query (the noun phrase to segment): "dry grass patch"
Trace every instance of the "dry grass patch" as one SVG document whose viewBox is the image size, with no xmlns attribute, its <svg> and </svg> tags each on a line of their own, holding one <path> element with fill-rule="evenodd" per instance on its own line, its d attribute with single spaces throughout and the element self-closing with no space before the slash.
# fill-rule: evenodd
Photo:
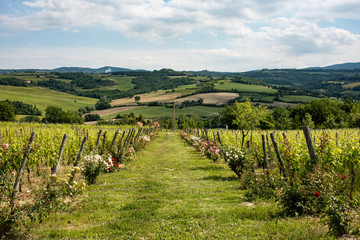
<svg viewBox="0 0 360 240">
<path fill-rule="evenodd" d="M 174 100 L 175 98 L 180 96 L 183 95 L 179 92 L 176 92 L 166 93 L 166 90 L 157 90 L 159 91 L 144 94 L 136 95 L 141 97 L 140 102 L 144 103 L 148 102 L 152 102 L 157 101 L 162 102 Z M 135 97 L 131 98 L 124 98 L 113 100 L 110 104 L 114 106 L 119 105 L 134 105 L 136 104 Z"/>
<path fill-rule="evenodd" d="M 92 114 L 97 114 L 101 117 L 109 115 L 120 112 L 132 109 L 138 108 L 140 106 L 129 106 L 125 107 L 119 107 L 107 109 L 101 110 L 97 110 L 90 113 Z"/>
</svg>

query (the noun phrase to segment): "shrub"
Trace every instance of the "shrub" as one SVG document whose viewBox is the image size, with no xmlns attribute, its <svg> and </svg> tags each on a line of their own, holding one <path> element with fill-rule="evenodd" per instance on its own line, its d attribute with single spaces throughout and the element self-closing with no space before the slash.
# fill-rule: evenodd
<svg viewBox="0 0 360 240">
<path fill-rule="evenodd" d="M 235 147 L 227 146 L 222 149 L 225 161 L 233 172 L 239 177 L 244 173 L 245 169 L 249 167 L 249 162 L 246 156 L 245 152 L 244 152 L 240 149 Z"/>
<path fill-rule="evenodd" d="M 89 155 L 85 156 L 83 160 L 79 165 L 82 174 L 89 185 L 94 184 L 96 181 L 98 176 L 103 172 L 111 172 L 115 170 L 115 168 L 119 166 L 118 164 L 114 162 L 114 158 L 109 154 L 105 153 L 107 154 L 102 155 L 102 156 L 97 154 L 93 155 Z"/>
</svg>

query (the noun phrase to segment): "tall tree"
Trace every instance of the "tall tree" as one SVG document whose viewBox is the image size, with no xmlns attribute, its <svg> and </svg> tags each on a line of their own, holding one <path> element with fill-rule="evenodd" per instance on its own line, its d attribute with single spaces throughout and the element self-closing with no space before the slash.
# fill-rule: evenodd
<svg viewBox="0 0 360 240">
<path fill-rule="evenodd" d="M 227 123 L 231 118 L 231 126 L 235 126 L 236 128 L 241 130 L 242 136 L 242 140 L 241 145 L 243 148 L 245 138 L 251 130 L 259 128 L 261 120 L 265 119 L 267 112 L 267 108 L 261 105 L 257 106 L 252 105 L 250 100 L 248 98 L 247 101 L 243 103 L 236 102 L 234 106 L 229 106 L 222 112 L 222 116 L 225 120 L 222 122 Z"/>
</svg>

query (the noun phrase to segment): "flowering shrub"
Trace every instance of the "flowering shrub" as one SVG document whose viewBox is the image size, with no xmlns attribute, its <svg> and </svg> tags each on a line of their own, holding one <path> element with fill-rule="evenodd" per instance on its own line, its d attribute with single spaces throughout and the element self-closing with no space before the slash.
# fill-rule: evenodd
<svg viewBox="0 0 360 240">
<path fill-rule="evenodd" d="M 181 132 L 180 135 L 185 141 L 192 145 L 198 150 L 200 151 L 202 155 L 207 157 L 215 162 L 220 158 L 220 150 L 214 143 L 210 141 L 206 141 L 200 138 L 193 135 L 188 134 L 184 132 Z"/>
<path fill-rule="evenodd" d="M 135 151 L 138 151 L 142 149 L 148 144 L 151 142 L 151 137 L 149 136 L 144 136 L 140 137 L 136 143 L 135 143 L 133 147 Z"/>
<path fill-rule="evenodd" d="M 114 160 L 110 154 L 104 154 L 103 156 L 97 154 L 93 155 L 90 155 L 84 156 L 83 160 L 79 165 L 81 172 L 88 184 L 93 184 L 95 183 L 97 178 L 100 174 L 102 172 L 112 172 L 116 169 L 115 168 L 119 167 L 118 163 L 115 163 Z"/>
<path fill-rule="evenodd" d="M 223 154 L 225 161 L 233 172 L 239 177 L 241 177 L 241 176 L 245 170 L 249 168 L 250 162 L 247 158 L 245 152 L 240 149 L 235 147 L 228 146 L 223 148 Z"/>
<path fill-rule="evenodd" d="M 216 145 L 212 142 L 208 141 L 200 141 L 198 145 L 200 145 L 198 149 L 201 153 L 202 155 L 207 157 L 215 162 L 220 158 L 220 149 L 218 149 Z M 195 143 L 197 143 L 196 141 Z"/>
</svg>

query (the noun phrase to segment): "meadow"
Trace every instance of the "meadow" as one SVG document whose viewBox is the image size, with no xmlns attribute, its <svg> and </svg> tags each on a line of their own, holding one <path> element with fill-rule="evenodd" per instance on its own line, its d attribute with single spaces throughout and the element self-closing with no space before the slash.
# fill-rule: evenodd
<svg viewBox="0 0 360 240">
<path fill-rule="evenodd" d="M 29 104 L 34 105 L 38 108 L 44 113 L 45 108 L 49 105 L 60 107 L 67 110 L 75 111 L 82 107 L 89 106 L 93 106 L 97 101 L 97 99 L 90 98 L 86 97 L 77 96 L 47 89 L 35 87 L 20 87 L 6 86 L 0 85 L 0 100 L 4 100 L 8 99 L 14 101 L 21 101 Z"/>
</svg>

